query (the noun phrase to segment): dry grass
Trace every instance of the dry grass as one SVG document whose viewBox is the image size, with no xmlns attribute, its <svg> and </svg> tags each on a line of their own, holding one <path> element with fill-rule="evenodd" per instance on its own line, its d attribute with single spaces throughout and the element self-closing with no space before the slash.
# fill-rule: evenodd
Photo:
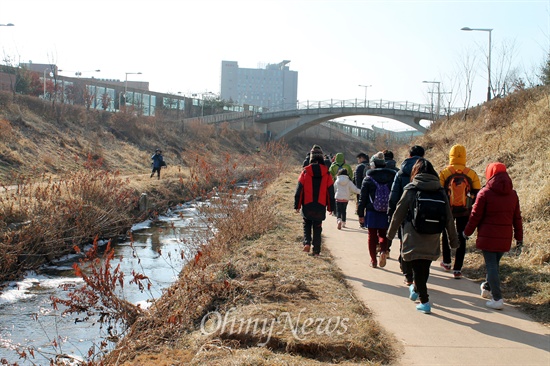
<svg viewBox="0 0 550 366">
<path fill-rule="evenodd" d="M 501 270 L 503 286 L 503 294 L 506 301 L 519 306 L 538 321 L 550 325 L 550 134 L 550 90 L 546 88 L 536 88 L 516 92 L 503 99 L 496 99 L 469 114 L 472 118 L 465 121 L 458 117 L 439 121 L 432 126 L 430 133 L 415 142 L 428 148 L 426 156 L 440 171 L 448 162 L 448 153 L 452 145 L 459 143 L 465 146 L 468 154 L 468 165 L 478 173 L 483 185 L 485 181 L 485 168 L 489 163 L 498 161 L 506 164 L 520 200 L 524 227 L 524 250 L 520 257 L 508 256 L 504 257 Z M 475 238 L 468 243 L 468 252 L 463 272 L 467 276 L 481 281 L 485 275 L 484 263 L 481 253 L 475 249 Z"/>
<path fill-rule="evenodd" d="M 218 239 L 210 243 L 198 262 L 193 262 L 184 269 L 180 279 L 143 319 L 134 326 L 131 333 L 105 361 L 108 365 L 116 361 L 125 365 L 156 365 L 161 358 L 165 364 L 216 365 L 313 365 L 318 364 L 373 365 L 386 364 L 396 358 L 395 342 L 372 318 L 367 308 L 355 298 L 346 284 L 340 271 L 329 257 L 311 258 L 301 251 L 301 221 L 288 202 L 294 191 L 296 182 L 288 177 L 282 177 L 267 192 L 251 202 L 250 209 L 241 216 L 231 214 L 225 219 L 229 223 L 221 229 Z M 208 334 L 201 333 L 201 321 L 209 328 Z M 212 313 L 228 319 L 226 323 L 215 316 L 204 317 Z M 211 256 L 201 267 L 204 256 Z M 251 223 L 242 227 L 241 220 Z M 247 232 L 237 236 L 245 227 Z M 259 330 L 265 325 L 265 332 Z"/>
</svg>

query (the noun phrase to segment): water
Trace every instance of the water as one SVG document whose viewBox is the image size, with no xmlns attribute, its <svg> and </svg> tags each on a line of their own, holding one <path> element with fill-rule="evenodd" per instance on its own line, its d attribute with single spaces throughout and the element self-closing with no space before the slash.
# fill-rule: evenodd
<svg viewBox="0 0 550 366">
<path fill-rule="evenodd" d="M 29 273 L 25 279 L 11 283 L 0 295 L 0 358 L 24 365 L 33 363 L 20 359 L 13 349 L 15 345 L 24 346 L 31 346 L 36 349 L 34 363 L 39 365 L 50 364 L 46 360 L 61 353 L 83 357 L 93 345 L 97 345 L 106 334 L 93 319 L 84 320 L 85 314 L 61 316 L 61 310 L 53 310 L 51 303 L 50 296 L 65 298 L 66 293 L 58 286 L 71 283 L 82 284 L 82 280 L 74 276 L 72 265 L 76 259 L 74 255 L 58 260 L 54 265 L 42 268 L 34 273 Z M 135 285 L 125 284 L 122 297 L 132 303 L 147 307 L 151 298 L 159 298 L 166 287 L 173 283 L 186 260 L 195 254 L 189 244 L 199 231 L 209 230 L 200 218 L 197 203 L 180 205 L 154 222 L 146 221 L 132 227 L 133 241 L 117 244 L 115 248 L 116 258 L 123 257 L 120 262 L 122 270 L 126 274 L 125 281 L 129 282 L 132 269 L 148 276 L 152 284 L 150 292 L 141 292 Z M 120 261 L 116 259 L 111 263 L 115 267 Z"/>
</svg>

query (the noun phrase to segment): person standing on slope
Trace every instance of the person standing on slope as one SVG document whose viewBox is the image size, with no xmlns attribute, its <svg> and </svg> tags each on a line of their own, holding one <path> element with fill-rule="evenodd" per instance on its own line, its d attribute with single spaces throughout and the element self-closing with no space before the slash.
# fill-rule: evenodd
<svg viewBox="0 0 550 366">
<path fill-rule="evenodd" d="M 156 171 L 158 179 L 160 179 L 160 172 L 162 167 L 167 165 L 165 164 L 163 157 L 162 152 L 160 149 L 156 149 L 155 153 L 151 156 L 152 162 L 152 172 L 150 176 L 152 178 Z"/>
</svg>

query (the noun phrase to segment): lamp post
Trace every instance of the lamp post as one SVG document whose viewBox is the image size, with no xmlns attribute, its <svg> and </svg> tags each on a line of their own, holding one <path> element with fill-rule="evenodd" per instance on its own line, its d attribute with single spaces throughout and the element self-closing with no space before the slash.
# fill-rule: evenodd
<svg viewBox="0 0 550 366">
<path fill-rule="evenodd" d="M 124 93 L 125 99 L 126 97 L 127 91 L 127 87 L 128 75 L 132 74 L 136 74 L 137 75 L 142 74 L 142 72 L 125 72 L 125 86 Z M 121 91 L 119 94 L 119 111 L 121 108 L 121 97 L 123 93 Z M 125 100 L 125 105 L 126 103 L 126 99 Z"/>
<path fill-rule="evenodd" d="M 372 85 L 359 85 L 357 86 L 365 88 L 365 100 L 364 98 L 365 104 L 365 109 L 367 106 L 367 91 L 368 87 L 372 87 Z"/>
<path fill-rule="evenodd" d="M 440 86 L 441 82 L 439 81 L 421 81 L 424 83 L 430 83 L 437 84 L 437 96 L 438 94 L 437 101 L 437 107 L 436 112 L 437 118 L 439 118 L 440 112 L 440 94 L 441 96 L 440 90 Z"/>
<path fill-rule="evenodd" d="M 488 84 L 487 97 L 487 101 L 491 101 L 491 34 L 493 29 L 483 28 L 474 28 L 464 27 L 460 29 L 463 31 L 483 31 L 488 32 L 489 36 L 489 40 L 488 45 L 489 49 L 488 54 L 488 62 L 487 60 L 488 68 Z"/>
<path fill-rule="evenodd" d="M 45 68 L 43 72 L 43 99 L 46 99 L 46 71 L 50 71 L 51 73 L 51 69 L 49 68 Z"/>
</svg>

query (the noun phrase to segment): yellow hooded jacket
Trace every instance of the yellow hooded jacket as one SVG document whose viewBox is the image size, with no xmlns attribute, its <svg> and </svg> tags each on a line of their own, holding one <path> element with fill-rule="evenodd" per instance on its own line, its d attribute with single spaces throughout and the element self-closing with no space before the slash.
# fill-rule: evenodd
<svg viewBox="0 0 550 366">
<path fill-rule="evenodd" d="M 456 170 L 463 171 L 466 166 L 466 150 L 464 146 L 459 144 L 455 144 L 457 145 L 452 146 L 449 153 L 449 164 Z M 481 188 L 480 180 L 476 172 L 470 168 L 470 169 L 467 175 L 472 181 L 472 193 L 474 197 Z M 439 173 L 440 184 L 444 187 L 446 179 L 453 174 L 452 173 L 449 168 L 448 166 Z"/>
</svg>

